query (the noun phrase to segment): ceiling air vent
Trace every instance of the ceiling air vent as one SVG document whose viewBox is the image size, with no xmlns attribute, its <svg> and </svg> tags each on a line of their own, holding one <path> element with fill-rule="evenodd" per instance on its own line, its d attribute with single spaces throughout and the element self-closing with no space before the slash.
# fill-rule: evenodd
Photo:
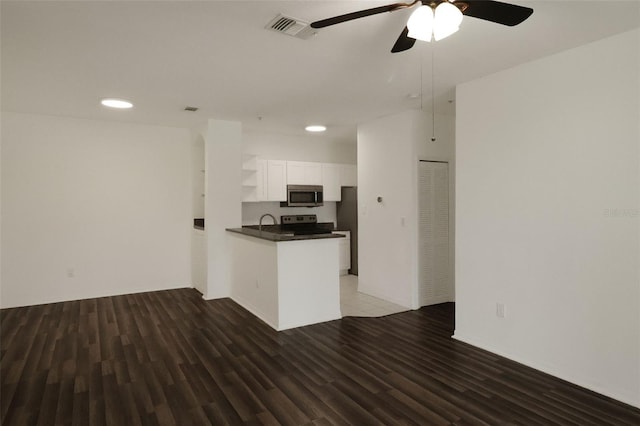
<svg viewBox="0 0 640 426">
<path fill-rule="evenodd" d="M 315 29 L 311 28 L 308 22 L 306 22 L 279 14 L 267 24 L 265 28 L 274 31 L 302 39 L 307 39 L 318 32 Z"/>
</svg>

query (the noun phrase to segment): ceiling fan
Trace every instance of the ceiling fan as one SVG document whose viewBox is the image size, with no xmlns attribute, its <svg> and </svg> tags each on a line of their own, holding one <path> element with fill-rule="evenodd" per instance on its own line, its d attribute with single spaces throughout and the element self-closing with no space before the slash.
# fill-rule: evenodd
<svg viewBox="0 0 640 426">
<path fill-rule="evenodd" d="M 390 51 L 396 53 L 410 49 L 415 43 L 416 39 L 430 41 L 432 36 L 437 40 L 441 39 L 456 32 L 464 15 L 509 26 L 515 26 L 527 19 L 534 11 L 530 8 L 496 1 L 474 0 L 415 0 L 410 3 L 396 3 L 353 12 L 321 20 L 311 23 L 311 27 L 318 29 L 361 18 L 382 13 L 411 8 L 417 4 L 421 4 L 411 15 L 404 29 Z"/>
</svg>

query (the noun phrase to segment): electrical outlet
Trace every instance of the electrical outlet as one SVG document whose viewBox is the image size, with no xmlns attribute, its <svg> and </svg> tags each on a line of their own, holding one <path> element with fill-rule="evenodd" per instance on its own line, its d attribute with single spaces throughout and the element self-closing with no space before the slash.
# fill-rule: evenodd
<svg viewBox="0 0 640 426">
<path fill-rule="evenodd" d="M 505 306 L 503 303 L 496 303 L 496 316 L 499 318 L 504 318 L 506 317 L 506 313 Z"/>
</svg>

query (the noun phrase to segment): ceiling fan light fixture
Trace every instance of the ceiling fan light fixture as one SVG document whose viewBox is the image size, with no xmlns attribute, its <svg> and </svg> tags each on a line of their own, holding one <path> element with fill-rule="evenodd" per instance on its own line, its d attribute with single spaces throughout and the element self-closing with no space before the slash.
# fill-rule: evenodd
<svg viewBox="0 0 640 426">
<path fill-rule="evenodd" d="M 431 41 L 434 25 L 434 14 L 433 10 L 430 6 L 422 5 L 413 12 L 407 21 L 408 37 L 429 42 Z"/>
<path fill-rule="evenodd" d="M 458 31 L 463 15 L 460 9 L 448 1 L 444 1 L 437 6 L 434 10 L 431 6 L 425 5 L 420 6 L 412 13 L 407 22 L 408 37 L 424 41 L 430 42 L 432 38 L 438 41 Z"/>
<path fill-rule="evenodd" d="M 313 22 L 310 24 L 311 28 L 323 28 L 341 23 L 384 13 L 407 9 L 419 5 L 411 14 L 405 27 L 391 49 L 392 54 L 412 49 L 417 39 L 430 42 L 434 35 L 436 40 L 440 40 L 458 31 L 463 15 L 508 26 L 515 26 L 526 20 L 533 13 L 533 9 L 500 1 L 442 0 L 415 0 L 408 3 L 395 3 L 356 11 Z"/>
<path fill-rule="evenodd" d="M 447 1 L 439 4 L 435 9 L 433 29 L 434 39 L 438 41 L 449 36 L 458 31 L 463 18 L 463 15 L 460 9 Z"/>
</svg>

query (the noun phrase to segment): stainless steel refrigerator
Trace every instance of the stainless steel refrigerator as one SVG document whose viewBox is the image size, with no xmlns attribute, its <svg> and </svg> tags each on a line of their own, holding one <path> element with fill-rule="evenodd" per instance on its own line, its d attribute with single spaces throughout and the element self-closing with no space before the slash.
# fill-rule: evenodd
<svg viewBox="0 0 640 426">
<path fill-rule="evenodd" d="M 336 203 L 337 207 L 337 229 L 342 230 L 349 230 L 351 234 L 351 267 L 349 270 L 349 274 L 358 275 L 358 225 L 357 202 L 357 187 L 341 187 L 341 201 Z"/>
</svg>

